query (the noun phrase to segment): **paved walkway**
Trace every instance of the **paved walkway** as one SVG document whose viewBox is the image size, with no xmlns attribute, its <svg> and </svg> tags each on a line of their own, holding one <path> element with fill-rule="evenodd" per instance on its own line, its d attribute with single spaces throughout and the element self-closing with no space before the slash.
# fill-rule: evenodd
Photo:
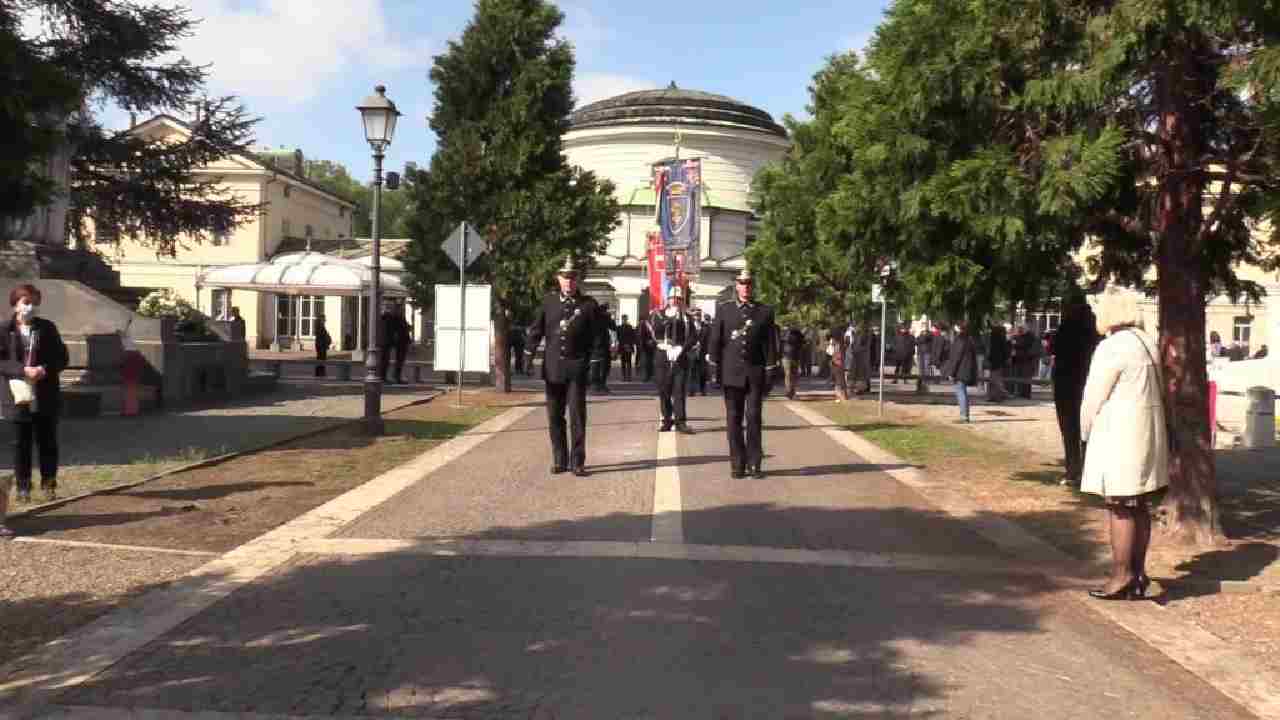
<svg viewBox="0 0 1280 720">
<path fill-rule="evenodd" d="M 766 409 L 766 480 L 729 479 L 720 398 L 691 400 L 693 436 L 656 432 L 656 402 L 638 387 L 620 387 L 613 397 L 591 399 L 587 478 L 549 474 L 545 416 L 539 407 L 518 407 L 209 564 L 0 673 L 0 699 L 37 716 L 78 718 L 397 717 L 467 718 L 944 717 L 997 718 L 1239 718 L 1280 716 L 1274 677 L 1220 671 L 1211 684 L 1192 671 L 1238 662 L 1227 648 L 1198 647 L 1174 628 L 1175 663 L 1138 636 L 1158 629 L 1159 608 L 1151 603 L 1090 603 L 996 523 L 974 524 L 934 498 L 946 488 L 886 459 L 845 431 L 832 429 L 798 404 L 770 401 Z"/>
</svg>

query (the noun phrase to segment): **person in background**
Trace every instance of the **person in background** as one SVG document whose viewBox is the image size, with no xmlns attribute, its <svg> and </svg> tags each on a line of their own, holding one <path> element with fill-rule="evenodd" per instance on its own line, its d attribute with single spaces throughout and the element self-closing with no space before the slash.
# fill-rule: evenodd
<svg viewBox="0 0 1280 720">
<path fill-rule="evenodd" d="M 1079 486 L 1083 467 L 1084 449 L 1080 426 L 1080 415 L 1085 383 L 1088 376 L 1090 359 L 1098 342 L 1096 318 L 1083 297 L 1077 295 L 1067 300 L 1061 324 L 1054 336 L 1053 348 L 1052 387 L 1059 428 L 1063 440 L 1065 473 L 1059 484 Z"/>
<path fill-rule="evenodd" d="M 895 385 L 901 380 L 906 381 L 911 372 L 915 354 L 915 338 L 910 332 L 909 326 L 904 324 L 899 327 L 894 343 L 895 377 L 894 381 Z"/>
<path fill-rule="evenodd" d="M 19 500 L 29 501 L 32 487 L 32 457 L 35 445 L 39 448 L 38 456 L 42 487 L 48 500 L 56 499 L 59 462 L 57 430 L 62 398 L 59 375 L 68 365 L 69 356 L 55 323 L 38 316 L 42 295 L 34 285 L 22 284 L 13 289 L 9 296 L 12 314 L 4 341 L 0 345 L 0 373 L 7 382 L 3 392 L 3 416 L 14 424 L 15 435 L 13 469 Z M 3 522 L 7 509 L 7 485 L 0 495 L 0 537 L 12 537 L 13 533 Z"/>
<path fill-rule="evenodd" d="M 690 359 L 690 372 L 689 395 L 699 394 L 705 397 L 708 378 L 708 369 L 705 357 L 708 337 L 710 332 L 709 324 L 704 318 L 701 308 L 693 308 L 690 313 L 694 321 L 696 336 L 696 347 L 692 352 Z"/>
<path fill-rule="evenodd" d="M 234 338 L 245 339 L 246 326 L 246 322 L 242 316 L 239 307 L 231 307 L 229 320 L 232 324 Z"/>
<path fill-rule="evenodd" d="M 995 403 L 1003 402 L 1007 396 L 1004 379 L 1008 366 L 1010 348 L 1005 329 L 1001 324 L 996 323 L 991 327 L 986 355 L 989 374 L 987 388 L 987 399 Z"/>
<path fill-rule="evenodd" d="M 917 392 L 927 392 L 927 384 L 932 365 L 931 348 L 932 343 L 928 327 L 922 327 L 915 341 L 918 357 L 918 369 Z"/>
<path fill-rule="evenodd" d="M 641 320 L 637 329 L 638 339 L 637 347 L 638 355 L 638 362 L 643 375 L 643 380 L 647 383 L 652 381 L 655 369 L 655 360 L 656 342 L 654 338 L 652 325 L 647 318 Z"/>
<path fill-rule="evenodd" d="M 318 314 L 315 319 L 314 340 L 314 346 L 317 362 L 315 369 L 315 377 L 326 377 L 326 368 L 325 364 L 327 357 L 327 353 L 332 343 L 331 338 L 325 327 L 324 322 L 325 318 L 323 314 Z"/>
<path fill-rule="evenodd" d="M 956 325 L 957 333 L 952 342 L 947 365 L 944 374 L 953 381 L 960 412 L 960 418 L 957 422 L 970 423 L 970 410 L 968 394 L 968 386 L 977 384 L 977 366 L 976 349 L 972 339 L 969 335 L 966 321 Z"/>
<path fill-rule="evenodd" d="M 836 402 L 845 402 L 848 398 L 848 386 L 845 371 L 845 361 L 847 350 L 845 335 L 838 331 L 833 331 L 828 334 L 826 353 L 829 359 L 831 376 Z"/>
<path fill-rule="evenodd" d="M 1267 357 L 1268 353 L 1268 349 L 1266 344 L 1262 344 L 1254 355 L 1252 359 L 1263 359 Z"/>
<path fill-rule="evenodd" d="M 871 379 L 874 355 L 876 354 L 875 337 L 865 321 L 850 337 L 850 362 L 846 364 L 850 379 L 849 383 L 852 387 L 853 394 L 861 395 L 871 392 Z"/>
<path fill-rule="evenodd" d="M 1210 331 L 1209 353 L 1210 359 L 1224 356 L 1226 352 L 1218 332 L 1216 331 Z"/>
<path fill-rule="evenodd" d="M 398 345 L 399 324 L 396 320 L 393 310 L 394 306 L 389 302 L 384 302 L 379 322 L 379 329 L 378 346 L 379 350 L 378 365 L 378 371 L 383 383 L 388 383 L 388 371 L 390 367 L 393 349 Z"/>
<path fill-rule="evenodd" d="M 605 337 L 605 350 L 602 362 L 592 364 L 592 371 L 594 375 L 592 391 L 598 394 L 611 394 L 608 384 L 608 379 L 611 371 L 612 355 L 612 338 L 616 337 L 617 325 L 611 316 L 609 304 L 598 304 L 598 316 L 597 323 Z"/>
<path fill-rule="evenodd" d="M 803 355 L 805 338 L 803 333 L 795 327 L 791 327 L 784 330 L 782 337 L 782 364 L 784 379 L 785 396 L 789 399 L 794 399 L 797 389 L 797 380 Z"/>
<path fill-rule="evenodd" d="M 633 360 L 637 343 L 637 329 L 629 323 L 628 315 L 622 315 L 621 322 L 618 327 L 617 335 L 621 374 L 623 382 L 630 382 L 633 377 Z"/>
<path fill-rule="evenodd" d="M 1143 329 L 1143 318 L 1134 295 L 1112 289 L 1103 294 L 1097 305 L 1097 329 L 1107 334 L 1094 353 L 1089 366 L 1080 417 L 1082 439 L 1087 442 L 1081 486 L 1083 492 L 1103 496 L 1109 516 L 1113 566 L 1108 583 L 1088 593 L 1098 600 L 1126 600 L 1144 598 L 1150 581 L 1145 572 L 1145 561 L 1151 537 L 1151 508 L 1168 484 L 1168 423 L 1156 341 Z"/>
<path fill-rule="evenodd" d="M 508 330 L 508 343 L 512 358 L 513 372 L 517 374 L 524 375 L 528 374 L 525 363 L 525 348 L 526 336 L 524 328 L 517 324 L 512 324 Z"/>
<path fill-rule="evenodd" d="M 403 370 L 413 338 L 412 328 L 403 315 L 403 309 L 401 308 L 394 315 L 393 319 L 396 327 L 395 344 L 395 381 L 399 384 L 404 384 Z"/>
</svg>

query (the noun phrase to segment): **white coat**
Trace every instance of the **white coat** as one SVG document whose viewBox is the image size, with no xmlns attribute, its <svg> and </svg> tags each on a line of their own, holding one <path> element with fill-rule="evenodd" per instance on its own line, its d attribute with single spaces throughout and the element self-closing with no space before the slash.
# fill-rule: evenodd
<svg viewBox="0 0 1280 720">
<path fill-rule="evenodd" d="M 1157 353 L 1155 342 L 1143 331 L 1135 328 L 1117 331 L 1099 344 L 1092 359 L 1084 393 L 1081 415 L 1082 438 L 1088 443 L 1083 471 L 1081 491 L 1111 497 L 1133 496 L 1155 491 L 1167 485 L 1168 449 L 1160 374 L 1154 363 Z"/>
</svg>

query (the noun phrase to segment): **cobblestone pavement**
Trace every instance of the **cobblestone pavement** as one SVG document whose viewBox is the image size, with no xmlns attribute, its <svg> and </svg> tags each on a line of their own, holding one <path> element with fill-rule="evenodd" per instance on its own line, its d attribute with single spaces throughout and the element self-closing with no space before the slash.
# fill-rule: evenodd
<svg viewBox="0 0 1280 720">
<path fill-rule="evenodd" d="M 720 398 L 694 398 L 689 405 L 695 436 L 656 432 L 656 403 L 641 387 L 617 385 L 614 396 L 591 398 L 587 478 L 549 474 L 545 415 L 539 406 L 513 410 L 192 573 L 186 578 L 0 675 L 0 699 L 31 702 L 24 710 L 49 717 L 704 718 L 708 717 L 1253 718 L 1242 705 L 1094 611 L 1076 586 L 1067 587 L 893 477 L 894 468 L 870 462 L 777 401 L 766 405 L 766 479 L 729 479 Z M 1119 613 L 1159 613 L 1151 603 L 1124 603 Z M 1280 700 L 1257 691 L 1268 714 Z"/>
</svg>

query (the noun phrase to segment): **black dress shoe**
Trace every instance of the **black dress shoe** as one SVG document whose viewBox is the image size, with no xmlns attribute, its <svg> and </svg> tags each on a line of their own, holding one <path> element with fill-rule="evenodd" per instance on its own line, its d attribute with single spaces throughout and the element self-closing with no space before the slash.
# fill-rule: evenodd
<svg viewBox="0 0 1280 720">
<path fill-rule="evenodd" d="M 673 425 L 670 423 L 663 422 L 658 430 L 661 432 L 668 432 L 672 430 Z"/>
<path fill-rule="evenodd" d="M 681 434 L 691 435 L 695 433 L 687 424 L 683 423 L 679 423 L 676 428 Z"/>
<path fill-rule="evenodd" d="M 567 471 L 569 469 L 565 466 L 561 465 L 553 465 L 550 470 L 551 474 L 561 474 Z"/>
<path fill-rule="evenodd" d="M 741 479 L 745 477 L 745 474 L 743 470 L 734 468 L 736 469 L 731 469 L 730 477 L 733 479 Z"/>
<path fill-rule="evenodd" d="M 765 473 L 761 467 L 757 466 L 752 468 L 751 468 L 749 472 L 752 478 L 757 479 L 761 479 L 765 478 Z"/>
<path fill-rule="evenodd" d="M 578 477 L 586 477 L 590 474 L 584 468 L 580 466 L 573 468 L 573 474 Z"/>
</svg>

